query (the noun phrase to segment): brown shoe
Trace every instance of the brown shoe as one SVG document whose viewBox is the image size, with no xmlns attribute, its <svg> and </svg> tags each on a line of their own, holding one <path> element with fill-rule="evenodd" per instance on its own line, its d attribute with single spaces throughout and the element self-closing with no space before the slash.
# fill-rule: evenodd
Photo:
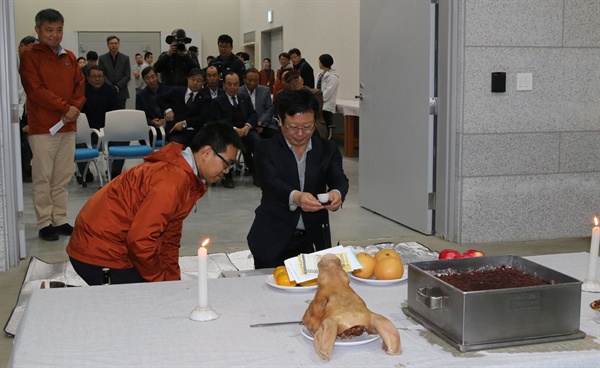
<svg viewBox="0 0 600 368">
<path fill-rule="evenodd" d="M 234 188 L 234 185 L 233 176 L 231 172 L 227 174 L 226 174 L 222 182 L 223 187 L 228 188 Z"/>
</svg>

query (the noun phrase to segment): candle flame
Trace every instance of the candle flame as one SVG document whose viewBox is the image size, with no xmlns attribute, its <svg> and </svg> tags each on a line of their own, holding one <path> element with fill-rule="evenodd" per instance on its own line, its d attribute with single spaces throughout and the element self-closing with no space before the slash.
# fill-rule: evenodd
<svg viewBox="0 0 600 368">
<path fill-rule="evenodd" d="M 210 238 L 206 238 L 201 244 L 202 247 L 206 247 L 208 244 L 210 240 Z"/>
<path fill-rule="evenodd" d="M 599 221 L 597 216 L 595 216 L 594 219 L 595 226 L 598 226 L 599 225 Z"/>
</svg>

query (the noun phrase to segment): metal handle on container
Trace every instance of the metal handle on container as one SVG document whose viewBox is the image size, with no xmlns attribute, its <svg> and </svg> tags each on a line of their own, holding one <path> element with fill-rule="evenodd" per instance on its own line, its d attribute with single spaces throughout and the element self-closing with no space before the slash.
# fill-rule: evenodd
<svg viewBox="0 0 600 368">
<path fill-rule="evenodd" d="M 428 295 L 428 289 L 430 292 L 429 294 L 439 294 L 434 291 L 430 290 L 426 287 L 422 287 L 417 289 L 417 300 L 423 304 L 430 309 L 441 309 L 443 305 L 442 306 L 443 295 Z"/>
</svg>

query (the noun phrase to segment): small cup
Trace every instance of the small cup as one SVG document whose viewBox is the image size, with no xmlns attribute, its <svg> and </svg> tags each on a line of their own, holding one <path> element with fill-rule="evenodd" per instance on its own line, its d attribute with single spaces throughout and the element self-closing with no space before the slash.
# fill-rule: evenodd
<svg viewBox="0 0 600 368">
<path fill-rule="evenodd" d="M 332 203 L 331 202 L 329 198 L 329 193 L 320 193 L 322 194 L 318 194 L 317 197 L 319 201 L 320 202 L 324 205 L 328 205 Z"/>
</svg>

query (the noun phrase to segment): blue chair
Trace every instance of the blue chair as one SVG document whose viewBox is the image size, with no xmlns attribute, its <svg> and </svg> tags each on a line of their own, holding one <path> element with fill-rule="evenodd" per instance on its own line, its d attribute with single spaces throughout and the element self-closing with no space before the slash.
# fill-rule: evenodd
<svg viewBox="0 0 600 368">
<path fill-rule="evenodd" d="M 101 142 L 102 138 L 99 130 L 90 128 L 86 113 L 81 113 L 77 121 L 76 144 L 85 144 L 85 148 L 75 147 L 74 163 L 87 162 L 83 173 L 81 173 L 83 178 L 82 186 L 87 188 L 86 176 L 89 169 L 89 164 L 92 163 L 96 169 L 97 175 L 100 181 L 100 187 L 103 187 L 103 178 L 98 167 L 97 163 L 100 153 L 99 148 L 94 148 L 92 145 L 92 134 L 96 134 L 98 138 L 98 142 Z M 100 147 L 99 143 L 96 147 Z"/>
<path fill-rule="evenodd" d="M 111 181 L 111 166 L 113 161 L 119 159 L 125 159 L 142 158 L 154 151 L 154 146 L 156 139 L 156 130 L 153 126 L 148 126 L 144 112 L 139 110 L 126 109 L 107 112 L 105 116 L 105 126 L 102 130 L 103 140 L 102 145 L 105 159 L 107 160 L 107 168 L 108 180 Z M 141 142 L 139 144 L 124 146 L 109 146 L 109 142 L 134 142 Z M 141 140 L 148 143 L 149 133 L 152 135 L 149 144 L 142 144 Z"/>
</svg>

